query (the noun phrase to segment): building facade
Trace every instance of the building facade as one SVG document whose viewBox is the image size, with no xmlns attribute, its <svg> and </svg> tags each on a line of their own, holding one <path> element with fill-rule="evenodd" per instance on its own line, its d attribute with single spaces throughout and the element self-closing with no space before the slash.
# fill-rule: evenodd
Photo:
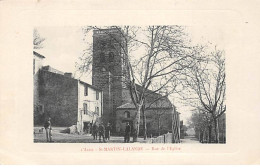
<svg viewBox="0 0 260 168">
<path fill-rule="evenodd" d="M 146 109 L 145 110 L 146 125 L 147 131 L 147 136 L 151 137 L 153 136 L 157 136 L 171 132 L 172 116 L 173 111 L 172 107 L 168 106 L 162 107 L 157 106 L 153 106 Z M 132 126 L 133 126 L 133 122 L 135 118 L 136 112 L 136 110 L 133 104 L 128 103 L 118 107 L 116 113 L 116 132 L 122 134 L 124 134 L 125 129 L 127 121 Z M 143 113 L 141 113 L 140 130 L 140 135 L 143 135 Z"/>
<path fill-rule="evenodd" d="M 34 125 L 42 125 L 47 117 L 51 117 L 53 127 L 54 126 L 69 127 L 73 125 L 77 125 L 77 131 L 81 133 L 84 132 L 90 132 L 91 125 L 99 120 L 103 112 L 102 103 L 103 96 L 102 91 L 98 89 L 91 85 L 79 80 L 73 78 L 71 73 L 64 73 L 53 68 L 49 66 L 42 66 L 37 72 L 34 76 Z"/>
</svg>

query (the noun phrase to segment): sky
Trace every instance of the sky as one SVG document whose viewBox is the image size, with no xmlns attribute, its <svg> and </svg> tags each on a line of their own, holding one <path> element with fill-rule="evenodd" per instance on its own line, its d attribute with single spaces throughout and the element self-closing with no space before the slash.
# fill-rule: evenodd
<svg viewBox="0 0 260 168">
<path fill-rule="evenodd" d="M 45 38 L 44 44 L 42 49 L 34 50 L 45 56 L 44 65 L 49 65 L 54 68 L 63 72 L 72 72 L 74 75 L 76 71 L 75 63 L 79 61 L 79 56 L 81 56 L 84 50 L 88 44 L 83 42 L 83 35 L 81 27 L 36 27 L 41 37 Z M 191 27 L 187 27 L 186 31 L 191 39 L 193 44 L 203 44 L 212 43 L 212 45 L 216 45 L 220 49 L 224 49 L 225 43 L 225 34 L 224 29 L 220 27 L 206 26 L 195 26 Z M 188 119 L 191 115 L 190 108 L 184 106 L 180 104 L 175 104 L 177 111 L 181 113 L 180 118 L 186 124 Z M 92 85 L 91 76 L 84 76 L 80 79 Z M 92 37 L 93 36 L 89 35 L 88 39 L 92 41 Z M 75 77 L 77 78 L 79 74 L 77 73 Z"/>
</svg>

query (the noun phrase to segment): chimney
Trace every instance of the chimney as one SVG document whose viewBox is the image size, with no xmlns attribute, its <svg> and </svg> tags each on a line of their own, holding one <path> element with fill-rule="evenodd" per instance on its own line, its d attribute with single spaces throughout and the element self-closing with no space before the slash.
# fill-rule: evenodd
<svg viewBox="0 0 260 168">
<path fill-rule="evenodd" d="M 72 73 L 69 73 L 68 72 L 64 73 L 65 78 L 66 77 L 68 77 L 72 78 Z"/>
</svg>

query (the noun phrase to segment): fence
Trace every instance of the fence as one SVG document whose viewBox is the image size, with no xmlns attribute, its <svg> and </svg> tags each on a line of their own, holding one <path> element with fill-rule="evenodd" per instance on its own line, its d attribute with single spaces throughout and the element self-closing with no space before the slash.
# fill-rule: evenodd
<svg viewBox="0 0 260 168">
<path fill-rule="evenodd" d="M 172 133 L 168 133 L 163 135 L 162 135 L 155 138 L 152 138 L 148 140 L 149 142 L 147 143 L 172 143 Z"/>
</svg>

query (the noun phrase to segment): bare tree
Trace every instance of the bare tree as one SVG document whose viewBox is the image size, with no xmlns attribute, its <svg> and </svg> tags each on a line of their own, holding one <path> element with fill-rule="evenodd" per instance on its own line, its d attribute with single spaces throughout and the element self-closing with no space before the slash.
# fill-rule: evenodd
<svg viewBox="0 0 260 168">
<path fill-rule="evenodd" d="M 185 81 L 186 85 L 189 89 L 189 96 L 196 96 L 190 99 L 197 102 L 195 108 L 201 112 L 209 115 L 210 119 L 214 123 L 215 138 L 215 142 L 218 143 L 219 141 L 219 133 L 218 118 L 226 111 L 225 96 L 226 87 L 225 78 L 225 64 L 224 51 L 218 50 L 215 47 L 215 50 L 209 53 L 206 52 L 204 47 L 194 47 L 194 51 L 200 60 L 189 72 Z"/>
<path fill-rule="evenodd" d="M 118 40 L 118 45 L 120 45 L 120 49 L 123 53 L 126 68 L 125 75 L 125 82 L 130 92 L 131 99 L 136 108 L 136 112 L 135 119 L 133 123 L 134 136 L 133 140 L 136 141 L 139 134 L 140 116 L 146 98 L 150 95 L 158 92 L 166 88 L 172 89 L 169 86 L 172 82 L 176 80 L 178 75 L 181 75 L 183 70 L 192 67 L 193 63 L 193 56 L 186 53 L 190 48 L 186 46 L 186 38 L 183 27 L 179 26 L 149 26 L 145 27 L 125 26 L 117 27 L 119 26 L 112 26 L 120 32 L 123 39 L 120 43 Z M 153 83 L 158 83 L 157 87 L 151 89 Z M 91 59 L 83 59 L 88 62 L 82 65 L 89 65 L 88 63 Z M 99 27 L 92 27 L 95 29 L 103 29 Z M 143 52 L 134 52 L 137 50 L 141 51 Z"/>
<path fill-rule="evenodd" d="M 33 41 L 34 49 L 39 49 L 43 48 L 43 43 L 45 40 L 45 38 L 42 38 L 39 33 L 37 29 L 35 28 L 34 27 L 33 34 Z"/>
</svg>

